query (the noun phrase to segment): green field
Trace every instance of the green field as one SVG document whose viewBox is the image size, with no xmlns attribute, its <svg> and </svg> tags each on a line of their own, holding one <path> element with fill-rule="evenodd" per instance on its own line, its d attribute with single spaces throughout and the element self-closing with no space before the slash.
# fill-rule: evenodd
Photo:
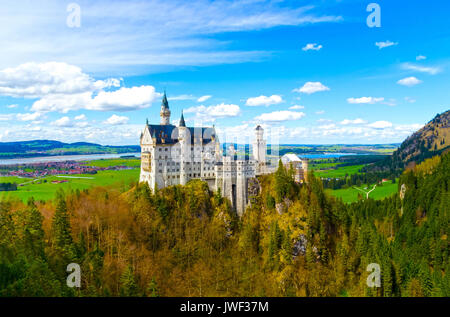
<svg viewBox="0 0 450 317">
<path fill-rule="evenodd" d="M 353 187 L 350 188 L 334 190 L 328 189 L 325 191 L 334 197 L 341 198 L 344 202 L 349 203 L 356 202 L 358 199 L 358 193 L 362 195 L 365 200 L 366 194 L 359 190 Z M 386 182 L 381 186 L 377 185 L 375 189 L 369 194 L 369 198 L 377 200 L 383 199 L 392 195 L 398 191 L 398 184 L 396 183 L 392 184 L 391 182 Z M 365 190 L 366 185 L 357 188 L 366 192 L 374 187 L 371 185 Z"/>
<path fill-rule="evenodd" d="M 34 179 L 14 177 L 0 177 L 0 182 L 27 183 L 23 186 L 19 186 L 17 191 L 0 192 L 0 200 L 4 200 L 10 198 L 18 198 L 25 201 L 32 197 L 36 200 L 47 200 L 52 199 L 59 188 L 66 190 L 70 189 L 74 190 L 78 189 L 80 190 L 87 189 L 94 186 L 106 186 L 113 185 L 122 190 L 127 190 L 130 184 L 139 180 L 140 169 L 136 169 L 115 171 L 111 170 L 105 171 L 100 171 L 96 174 L 64 175 L 59 176 L 61 177 L 53 176 L 38 179 L 34 182 L 28 183 Z M 68 180 L 67 183 L 52 184 L 56 180 Z"/>
<path fill-rule="evenodd" d="M 140 166 L 140 159 L 138 158 L 122 158 L 120 159 L 105 159 L 90 161 L 83 164 L 83 165 L 95 167 L 104 167 L 123 166 L 139 168 Z"/>
<path fill-rule="evenodd" d="M 355 174 L 359 173 L 359 170 L 365 165 L 354 165 L 350 166 L 339 167 L 336 169 L 322 170 L 318 169 L 314 170 L 314 174 L 316 177 L 327 178 L 339 178 L 344 177 L 347 175 Z M 329 164 L 335 164 L 333 163 L 323 163 L 325 164 L 320 164 L 320 167 L 325 168 L 323 167 L 333 166 Z"/>
</svg>

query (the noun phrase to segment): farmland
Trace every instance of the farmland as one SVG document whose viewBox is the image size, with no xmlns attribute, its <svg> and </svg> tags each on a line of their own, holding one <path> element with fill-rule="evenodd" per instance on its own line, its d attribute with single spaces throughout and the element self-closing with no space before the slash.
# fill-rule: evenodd
<svg viewBox="0 0 450 317">
<path fill-rule="evenodd" d="M 392 180 L 381 182 L 381 180 L 377 181 L 357 182 L 357 184 L 353 183 L 346 183 L 349 179 L 351 175 L 360 175 L 362 179 L 364 175 L 362 172 L 363 168 L 368 164 L 361 164 L 360 158 L 353 158 L 347 157 L 344 161 L 341 159 L 317 159 L 312 161 L 309 168 L 314 171 L 315 176 L 323 179 L 324 185 L 328 184 L 329 186 L 325 187 L 328 194 L 341 199 L 346 203 L 351 203 L 357 201 L 359 196 L 365 199 L 367 191 L 374 190 L 369 193 L 369 198 L 379 200 L 390 196 L 397 192 L 398 188 L 397 182 L 392 183 Z M 333 187 L 332 183 L 339 184 L 336 187 Z M 363 158 L 370 160 L 371 158 L 367 156 Z"/>
<path fill-rule="evenodd" d="M 17 191 L 0 192 L 0 200 L 13 199 L 18 199 L 25 201 L 32 197 L 36 200 L 47 200 L 52 199 L 59 188 L 66 190 L 81 190 L 88 189 L 95 186 L 110 186 L 122 190 L 127 190 L 133 182 L 139 181 L 139 168 L 124 170 L 109 170 L 101 171 L 93 175 L 89 174 L 67 175 L 50 176 L 36 179 L 32 179 L 15 177 L 0 177 L 0 183 L 12 183 L 23 184 L 23 186 L 19 186 Z"/>
<path fill-rule="evenodd" d="M 356 174 L 360 172 L 360 169 L 365 165 L 359 165 L 343 166 L 343 167 L 335 165 L 333 169 L 323 169 L 315 170 L 315 174 L 317 177 L 326 178 L 339 178 L 344 177 L 347 175 Z M 335 163 L 325 163 L 328 164 L 337 164 Z M 320 168 L 325 168 L 322 166 L 320 166 Z"/>
<path fill-rule="evenodd" d="M 339 189 L 335 190 L 327 189 L 326 192 L 331 195 L 337 198 L 341 198 L 345 203 L 350 203 L 358 201 L 358 193 L 365 199 L 367 195 L 363 193 L 372 189 L 374 185 L 370 185 L 368 188 L 365 184 L 364 186 L 356 187 L 358 186 L 343 189 Z M 379 200 L 389 197 L 396 193 L 398 189 L 398 183 L 386 182 L 382 186 L 378 185 L 376 187 L 369 195 L 369 198 Z"/>
</svg>

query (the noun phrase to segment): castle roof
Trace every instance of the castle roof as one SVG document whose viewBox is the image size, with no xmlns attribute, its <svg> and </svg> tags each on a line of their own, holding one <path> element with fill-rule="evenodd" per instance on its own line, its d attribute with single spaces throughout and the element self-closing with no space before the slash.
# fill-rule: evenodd
<svg viewBox="0 0 450 317">
<path fill-rule="evenodd" d="M 169 106 L 168 101 L 166 96 L 166 92 L 164 90 L 164 95 L 163 95 L 161 107 L 165 109 L 169 109 Z"/>
<path fill-rule="evenodd" d="M 156 144 L 176 144 L 179 140 L 178 127 L 171 125 L 156 125 L 148 124 L 149 131 L 152 138 L 156 139 Z M 191 144 L 207 144 L 211 142 L 212 138 L 216 136 L 215 129 L 210 127 L 186 127 L 191 137 Z"/>
<path fill-rule="evenodd" d="M 186 127 L 185 122 L 184 116 L 182 111 L 181 116 L 181 117 L 179 125 L 181 127 Z"/>
<path fill-rule="evenodd" d="M 281 159 L 284 164 L 296 162 L 302 162 L 302 160 L 295 154 L 284 154 Z"/>
</svg>

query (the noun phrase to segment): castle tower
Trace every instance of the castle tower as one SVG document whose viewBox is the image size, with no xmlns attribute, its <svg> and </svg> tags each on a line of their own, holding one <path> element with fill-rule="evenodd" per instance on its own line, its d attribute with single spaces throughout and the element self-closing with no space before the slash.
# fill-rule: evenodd
<svg viewBox="0 0 450 317">
<path fill-rule="evenodd" d="M 254 160 L 255 160 L 259 163 L 265 164 L 266 162 L 266 142 L 264 139 L 264 129 L 259 125 L 258 125 L 255 130 L 255 139 L 253 143 L 253 154 Z"/>
<path fill-rule="evenodd" d="M 306 159 L 305 158 L 302 162 L 303 175 L 304 181 L 305 182 L 307 183 L 308 181 L 308 160 Z"/>
<path fill-rule="evenodd" d="M 186 164 L 188 152 L 188 131 L 186 127 L 183 112 L 182 112 L 178 129 L 178 137 L 180 144 L 180 184 L 184 186 L 187 182 L 187 175 Z"/>
<path fill-rule="evenodd" d="M 170 118 L 171 112 L 169 108 L 169 105 L 167 99 L 166 94 L 164 91 L 164 95 L 162 100 L 160 116 L 161 118 L 160 124 L 163 125 L 169 125 L 170 123 Z"/>
</svg>

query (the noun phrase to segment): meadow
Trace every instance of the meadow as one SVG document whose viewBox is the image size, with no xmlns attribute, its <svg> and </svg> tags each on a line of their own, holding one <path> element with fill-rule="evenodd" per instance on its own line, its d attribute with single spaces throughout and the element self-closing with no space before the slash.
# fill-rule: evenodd
<svg viewBox="0 0 450 317">
<path fill-rule="evenodd" d="M 338 167 L 336 163 L 326 163 L 318 165 L 314 170 L 314 174 L 318 177 L 323 178 L 341 178 L 346 176 L 347 175 L 355 174 L 360 173 L 360 169 L 365 166 L 363 165 L 340 166 L 339 165 Z M 332 169 L 319 169 L 322 168 L 326 168 L 328 167 L 335 167 Z"/>
<path fill-rule="evenodd" d="M 24 186 L 19 186 L 17 191 L 0 192 L 0 200 L 13 199 L 18 199 L 25 201 L 32 197 L 36 200 L 41 200 L 46 201 L 54 198 L 56 191 L 60 188 L 67 190 L 81 190 L 88 189 L 95 186 L 108 186 L 115 187 L 124 191 L 128 189 L 131 184 L 139 181 L 139 168 L 115 171 L 115 170 L 100 171 L 96 174 L 63 175 L 40 178 L 35 180 L 31 179 L 15 177 L 0 177 L 0 182 L 10 182 L 20 184 L 24 183 Z M 63 183 L 52 183 L 52 181 L 61 181 L 63 180 L 68 181 Z"/>
<path fill-rule="evenodd" d="M 140 167 L 140 159 L 136 158 L 121 158 L 119 159 L 105 159 L 89 161 L 84 163 L 84 165 L 88 166 L 97 167 L 106 167 L 121 166 L 125 166 L 129 167 L 138 168 Z"/>
<path fill-rule="evenodd" d="M 140 159 L 132 158 L 121 158 L 119 159 L 107 159 L 88 161 L 82 164 L 89 166 L 102 167 L 125 166 L 133 168 L 129 170 L 114 170 L 100 171 L 96 174 L 65 175 L 53 176 L 35 179 L 15 177 L 0 177 L 0 183 L 14 183 L 23 185 L 18 187 L 18 191 L 0 192 L 0 200 L 11 199 L 19 199 L 26 202 L 31 196 L 36 200 L 41 200 L 46 201 L 54 198 L 56 191 L 60 188 L 67 190 L 82 190 L 97 186 L 112 186 L 124 191 L 128 189 L 130 185 L 139 179 L 139 173 Z M 329 178 L 341 178 L 353 174 L 358 173 L 364 165 L 339 166 L 339 163 L 328 160 L 324 160 L 311 165 L 315 175 L 318 177 Z M 365 194 L 359 190 L 368 191 L 363 188 L 368 185 L 363 185 L 358 190 L 353 187 L 343 189 L 333 190 L 327 189 L 326 192 L 333 196 L 340 198 L 347 203 L 358 201 L 358 192 L 365 197 Z M 387 182 L 381 186 L 377 186 L 375 190 L 370 193 L 369 197 L 375 199 L 382 199 L 391 195 L 396 192 L 398 185 Z M 54 181 L 61 181 L 63 180 L 68 181 L 63 183 L 51 183 Z M 373 186 L 373 184 L 369 186 L 369 191 Z"/>
<path fill-rule="evenodd" d="M 373 188 L 373 184 L 368 187 L 365 185 L 358 187 L 356 186 L 344 189 L 339 189 L 335 190 L 327 189 L 326 192 L 331 195 L 337 198 L 341 198 L 345 203 L 350 203 L 358 201 L 358 194 L 361 194 L 364 200 L 367 196 L 363 192 L 367 192 Z M 398 191 L 398 186 L 397 182 L 393 184 L 390 180 L 389 182 L 385 182 L 381 185 L 383 186 L 377 185 L 376 188 L 371 192 L 368 197 L 376 200 L 380 200 L 391 196 Z"/>
</svg>

